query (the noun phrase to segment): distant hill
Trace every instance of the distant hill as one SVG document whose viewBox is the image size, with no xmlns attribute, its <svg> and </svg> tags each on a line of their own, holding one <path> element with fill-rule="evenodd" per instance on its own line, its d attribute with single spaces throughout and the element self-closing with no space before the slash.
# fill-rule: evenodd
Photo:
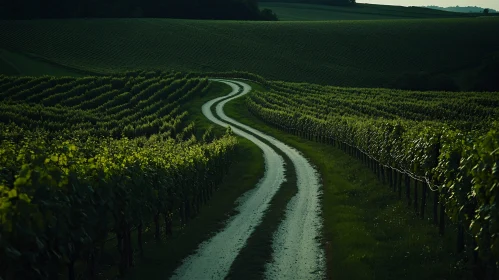
<svg viewBox="0 0 499 280">
<path fill-rule="evenodd" d="M 257 2 L 262 2 L 260 3 L 269 2 L 277 2 L 292 3 L 313 4 L 325 5 L 338 6 L 347 6 L 355 4 L 356 0 L 257 0 Z"/>
<path fill-rule="evenodd" d="M 483 12 L 485 8 L 475 6 L 459 7 L 461 6 L 449 7 L 430 6 L 426 6 L 426 8 L 434 9 L 439 10 L 452 12 L 467 13 L 483 13 Z M 493 9 L 489 9 L 489 13 L 497 13 L 497 11 Z"/>
<path fill-rule="evenodd" d="M 358 4 L 351 6 L 340 6 L 324 5 L 301 3 L 296 3 L 298 0 L 273 0 L 277 2 L 260 1 L 259 6 L 263 9 L 270 9 L 275 12 L 281 21 L 313 21 L 336 20 L 369 20 L 392 19 L 438 18 L 472 17 L 472 15 L 464 13 L 459 13 L 444 11 L 422 7 L 411 7 L 368 4 Z"/>
<path fill-rule="evenodd" d="M 201 21 L 162 19 L 128 19 L 0 21 L 0 49 L 6 50 L 0 54 L 7 73 L 16 71 L 22 73 L 39 69 L 40 74 L 50 74 L 46 67 L 42 67 L 41 62 L 49 62 L 51 66 L 58 65 L 87 72 L 112 73 L 136 69 L 152 69 L 213 72 L 234 70 L 251 72 L 272 80 L 318 83 L 341 86 L 366 87 L 400 87 L 399 83 L 439 78 L 445 82 L 453 78 L 462 89 L 473 89 L 478 78 L 489 77 L 494 81 L 498 74 L 496 64 L 487 65 L 490 61 L 499 61 L 499 37 L 483 34 L 499 34 L 499 18 L 478 17 L 474 18 L 432 19 L 314 21 L 302 22 Z M 446 12 L 427 9 L 439 13 Z M 37 62 L 38 67 L 29 61 Z"/>
</svg>

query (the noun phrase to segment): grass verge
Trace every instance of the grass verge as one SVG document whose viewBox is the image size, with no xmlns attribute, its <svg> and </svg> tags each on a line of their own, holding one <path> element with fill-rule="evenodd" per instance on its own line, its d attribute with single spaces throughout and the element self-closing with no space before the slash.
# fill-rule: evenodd
<svg viewBox="0 0 499 280">
<path fill-rule="evenodd" d="M 241 143 L 236 155 L 236 157 L 242 160 L 235 162 L 210 201 L 202 207 L 200 214 L 181 230 L 176 232 L 173 237 L 158 244 L 152 240 L 144 246 L 144 256 L 139 262 L 137 266 L 131 270 L 126 279 L 168 279 L 176 268 L 180 265 L 182 260 L 194 252 L 200 243 L 211 237 L 213 233 L 218 231 L 223 228 L 227 219 L 231 216 L 235 214 L 236 200 L 243 194 L 254 187 L 262 176 L 264 171 L 262 155 L 257 146 L 247 140 L 241 139 Z"/>
<path fill-rule="evenodd" d="M 129 272 L 126 279 L 167 279 L 180 264 L 183 259 L 194 252 L 200 243 L 211 237 L 213 233 L 223 228 L 227 219 L 235 214 L 236 200 L 243 194 L 254 187 L 263 176 L 264 170 L 264 163 L 260 149 L 251 142 L 243 138 L 239 138 L 240 144 L 235 157 L 237 159 L 210 201 L 202 207 L 200 214 L 181 230 L 176 232 L 173 237 L 158 244 L 151 239 L 144 247 L 144 257 L 140 259 L 138 265 Z M 212 124 L 202 115 L 201 105 L 212 98 L 226 94 L 231 90 L 228 86 L 217 83 L 213 83 L 209 92 L 204 96 L 193 99 L 187 108 L 190 114 L 189 121 L 196 121 L 196 126 L 201 132 Z M 214 128 L 217 134 L 223 133 L 224 128 Z"/>
<path fill-rule="evenodd" d="M 226 104 L 225 111 L 227 115 L 270 135 L 299 150 L 315 165 L 322 176 L 323 186 L 322 214 L 324 218 L 324 243 L 328 260 L 328 277 L 334 279 L 470 279 L 470 275 L 465 273 L 462 265 L 458 265 L 461 257 L 455 254 L 455 233 L 449 231 L 444 237 L 440 237 L 436 228 L 426 220 L 421 220 L 413 214 L 412 208 L 408 209 L 404 201 L 397 200 L 396 194 L 391 192 L 387 186 L 380 183 L 367 167 L 334 147 L 306 140 L 270 127 L 252 115 L 246 108 L 244 98 Z M 250 83 L 254 89 L 263 90 L 259 85 Z"/>
</svg>

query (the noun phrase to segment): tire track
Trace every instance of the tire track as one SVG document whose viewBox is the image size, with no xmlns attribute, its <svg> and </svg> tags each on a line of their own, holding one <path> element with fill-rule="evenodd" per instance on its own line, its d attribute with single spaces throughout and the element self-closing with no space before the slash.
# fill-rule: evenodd
<svg viewBox="0 0 499 280">
<path fill-rule="evenodd" d="M 237 126 L 265 140 L 283 152 L 291 161 L 295 167 L 298 183 L 298 193 L 289 203 L 286 212 L 286 218 L 281 223 L 272 241 L 273 255 L 273 261 L 267 265 L 265 275 L 267 279 L 325 279 L 325 255 L 320 243 L 322 226 L 320 198 L 321 191 L 318 173 L 301 153 L 274 138 L 248 126 L 238 122 L 226 115 L 223 110 L 224 105 L 232 100 L 243 96 L 251 91 L 251 87 L 247 84 L 242 82 L 233 82 L 240 85 L 243 89 L 241 93 L 226 99 L 216 106 L 216 113 L 222 120 Z"/>
<path fill-rule="evenodd" d="M 246 138 L 256 144 L 263 152 L 266 169 L 263 177 L 254 190 L 250 191 L 243 196 L 237 209 L 239 213 L 232 217 L 227 223 L 226 227 L 208 240 L 202 243 L 194 254 L 186 258 L 180 267 L 176 269 L 171 279 L 222 279 L 226 277 L 233 262 L 251 234 L 256 226 L 260 223 L 265 211 L 274 195 L 284 181 L 284 160 L 273 149 L 254 136 L 238 128 L 232 127 L 234 133 Z M 235 96 L 239 91 L 240 87 L 234 83 L 222 81 L 232 87 L 232 92 L 227 96 L 214 99 L 206 103 L 202 107 L 202 112 L 209 120 L 224 127 L 228 127 L 230 125 L 215 117 L 211 111 L 211 107 L 216 103 L 228 97 Z"/>
<path fill-rule="evenodd" d="M 213 122 L 224 127 L 230 126 L 235 133 L 253 142 L 261 148 L 264 154 L 266 170 L 263 178 L 255 189 L 247 193 L 238 208 L 239 213 L 228 221 L 227 226 L 212 238 L 202 243 L 196 253 L 185 259 L 182 265 L 176 270 L 172 279 L 222 279 L 226 277 L 233 262 L 255 228 L 260 222 L 271 200 L 284 180 L 284 161 L 266 142 L 281 151 L 292 163 L 296 172 L 298 191 L 297 195 L 291 199 L 286 208 L 285 218 L 280 224 L 272 239 L 273 260 L 265 266 L 265 279 L 325 279 L 325 255 L 320 243 L 322 225 L 320 201 L 319 197 L 321 193 L 318 173 L 301 153 L 272 137 L 241 123 L 227 116 L 223 110 L 225 104 L 250 92 L 251 88 L 247 83 L 215 79 L 232 87 L 232 91 L 229 95 L 211 100 L 202 106 L 203 115 Z M 212 114 L 211 107 L 217 103 L 215 111 L 218 118 Z"/>
</svg>

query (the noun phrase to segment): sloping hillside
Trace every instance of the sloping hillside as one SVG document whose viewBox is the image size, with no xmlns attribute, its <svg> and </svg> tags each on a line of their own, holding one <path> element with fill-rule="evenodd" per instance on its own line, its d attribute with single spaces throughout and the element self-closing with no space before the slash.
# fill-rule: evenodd
<svg viewBox="0 0 499 280">
<path fill-rule="evenodd" d="M 403 74 L 411 73 L 448 74 L 465 83 L 471 79 L 475 70 L 499 52 L 499 37 L 482 34 L 499 34 L 499 18 L 472 18 L 466 19 L 389 20 L 369 21 L 301 22 L 241 22 L 150 19 L 57 20 L 43 21 L 0 21 L 0 48 L 15 53 L 28 53 L 32 57 L 39 57 L 56 64 L 97 73 L 119 72 L 132 69 L 168 69 L 192 71 L 229 71 L 236 70 L 253 72 L 267 78 L 291 81 L 302 81 L 343 86 L 370 87 L 388 87 Z M 7 55 L 4 60 L 12 64 Z"/>
<path fill-rule="evenodd" d="M 358 4 L 354 6 L 337 6 L 292 2 L 294 1 L 284 2 L 271 2 L 263 1 L 259 4 L 261 8 L 267 8 L 273 10 L 277 15 L 279 20 L 290 21 L 332 20 L 366 20 L 389 19 L 429 18 L 471 17 L 471 15 L 450 12 L 418 7 L 410 7 L 368 4 Z"/>
</svg>

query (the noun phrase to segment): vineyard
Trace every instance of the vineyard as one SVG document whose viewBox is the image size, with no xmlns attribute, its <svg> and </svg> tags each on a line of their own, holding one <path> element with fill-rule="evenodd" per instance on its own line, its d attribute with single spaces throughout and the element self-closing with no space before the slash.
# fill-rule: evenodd
<svg viewBox="0 0 499 280">
<path fill-rule="evenodd" d="M 499 177 L 499 125 L 496 121 L 499 116 L 499 95 L 494 92 L 417 92 L 376 89 L 343 88 L 280 82 L 262 82 L 269 90 L 252 93 L 246 102 L 250 111 L 265 122 L 282 130 L 319 142 L 336 146 L 364 163 L 403 200 L 422 218 L 434 223 L 443 235 L 449 221 L 458 226 L 457 251 L 469 251 L 481 267 L 481 276 L 490 278 L 499 264 L 499 218 L 497 209 Z"/>
<path fill-rule="evenodd" d="M 23 75 L 49 74 L 56 65 L 80 69 L 87 72 L 109 74 L 138 69 L 215 72 L 236 70 L 256 73 L 269 79 L 355 87 L 395 87 L 394 82 L 404 74 L 417 74 L 421 72 L 452 77 L 461 89 L 471 88 L 477 79 L 476 73 L 482 65 L 497 56 L 498 36 L 485 36 L 481 34 L 499 34 L 499 20 L 495 18 L 460 18 L 454 19 L 419 19 L 312 22 L 245 22 L 195 21 L 164 19 L 122 19 L 26 21 L 0 21 L 0 50 L 0 58 L 15 67 Z M 43 68 L 40 62 L 48 62 Z M 219 59 L 222 55 L 228 59 Z"/>
<path fill-rule="evenodd" d="M 113 267 L 113 275 L 126 275 L 146 251 L 149 238 L 170 239 L 204 211 L 201 207 L 213 197 L 232 165 L 245 155 L 237 153 L 244 144 L 233 136 L 245 129 L 277 148 L 288 147 L 268 135 L 241 124 L 223 134 L 190 116 L 192 102 L 201 108 L 199 97 L 211 98 L 215 84 L 199 74 L 153 71 L 138 71 L 104 76 L 72 77 L 54 77 L 0 76 L 0 279 L 100 279 L 104 270 Z M 272 127 L 320 143 L 334 150 L 343 151 L 372 170 L 379 180 L 390 187 L 391 201 L 397 197 L 422 220 L 445 238 L 457 240 L 457 255 L 465 255 L 473 265 L 473 272 L 478 278 L 494 279 L 499 265 L 499 215 L 497 209 L 499 177 L 499 95 L 495 92 L 429 92 L 366 88 L 346 88 L 302 83 L 270 82 L 259 76 L 243 72 L 211 73 L 203 75 L 229 79 L 245 78 L 260 83 L 259 90 L 250 93 L 239 109 L 264 121 L 263 127 Z M 207 266 L 204 270 L 188 269 L 178 276 L 216 274 L 221 266 L 226 274 L 234 260 L 227 260 L 223 266 L 207 265 L 202 260 L 221 261 L 212 257 L 214 251 L 236 258 L 256 223 L 242 216 L 230 218 L 237 224 L 214 235 L 215 250 L 204 250 L 192 267 Z M 272 235 L 263 241 L 264 247 L 247 247 L 273 249 L 273 263 L 292 263 L 294 258 L 313 260 L 315 255 L 276 254 L 281 248 Z M 309 200 L 312 187 L 303 185 L 312 182 L 316 172 L 304 172 L 297 164 L 283 180 L 312 173 L 312 178 L 297 180 L 298 192 L 294 200 L 301 196 Z M 288 234 L 286 249 L 303 244 L 292 238 L 298 230 L 281 230 L 281 235 Z M 240 82 L 232 82 L 233 94 L 247 94 L 252 87 Z M 280 228 L 286 222 L 301 227 L 306 218 L 286 219 L 273 222 Z M 256 189 L 251 194 L 276 190 L 281 181 L 267 178 L 276 187 Z M 450 263 L 432 255 L 433 268 Z M 235 239 L 239 247 L 230 246 L 231 232 L 244 233 Z M 319 221 L 310 214 L 316 210 L 297 210 L 314 222 Z M 411 246 L 389 247 L 389 240 L 384 240 L 383 252 Z M 225 104 L 228 100 L 218 97 L 204 104 Z M 243 207 L 239 213 L 254 215 L 256 209 Z M 265 206 L 264 199 L 254 197 L 245 199 Z M 304 234 L 314 245 L 317 240 L 314 234 Z M 325 254 L 342 249 L 341 245 L 335 244 Z M 334 221 L 335 217 L 329 211 L 324 223 Z M 401 266 L 393 275 L 406 275 Z M 260 273 L 267 265 L 264 260 L 256 273 Z M 279 174 L 272 171 L 278 164 L 270 165 L 269 174 Z M 443 252 L 449 248 L 438 247 L 431 250 Z M 372 261 L 374 255 L 355 263 Z M 422 259 L 415 256 L 405 264 Z M 289 147 L 283 149 L 283 154 L 293 150 Z M 291 151 L 290 162 L 297 160 Z M 402 238 L 408 231 L 399 231 Z M 346 180 L 357 180 L 349 175 Z"/>
<path fill-rule="evenodd" d="M 360 279 L 499 279 L 499 35 L 499 18 L 492 6 L 476 13 L 449 12 L 422 7 L 357 3 L 353 0 L 244 0 L 190 1 L 200 7 L 191 9 L 182 1 L 101 1 L 73 2 L 31 1 L 0 4 L 0 51 L 0 280 L 155 279 Z M 271 21 L 251 21 L 258 15 Z"/>
<path fill-rule="evenodd" d="M 202 132 L 194 123 L 187 120 L 188 113 L 183 105 L 195 96 L 205 95 L 211 85 L 207 79 L 191 78 L 182 73 L 146 72 L 130 72 L 108 76 L 78 78 L 68 77 L 26 77 L 0 76 L 0 279 L 57 279 L 63 270 L 69 279 L 74 279 L 84 270 L 86 280 L 96 277 L 106 242 L 115 239 L 118 245 L 120 273 L 124 273 L 134 261 L 135 252 L 142 252 L 143 232 L 150 227 L 158 240 L 161 235 L 171 236 L 174 224 L 184 224 L 198 213 L 201 205 L 209 200 L 231 163 L 237 144 L 236 138 L 229 132 L 218 138 L 211 129 Z M 132 242 L 132 230 L 137 239 Z"/>
</svg>

